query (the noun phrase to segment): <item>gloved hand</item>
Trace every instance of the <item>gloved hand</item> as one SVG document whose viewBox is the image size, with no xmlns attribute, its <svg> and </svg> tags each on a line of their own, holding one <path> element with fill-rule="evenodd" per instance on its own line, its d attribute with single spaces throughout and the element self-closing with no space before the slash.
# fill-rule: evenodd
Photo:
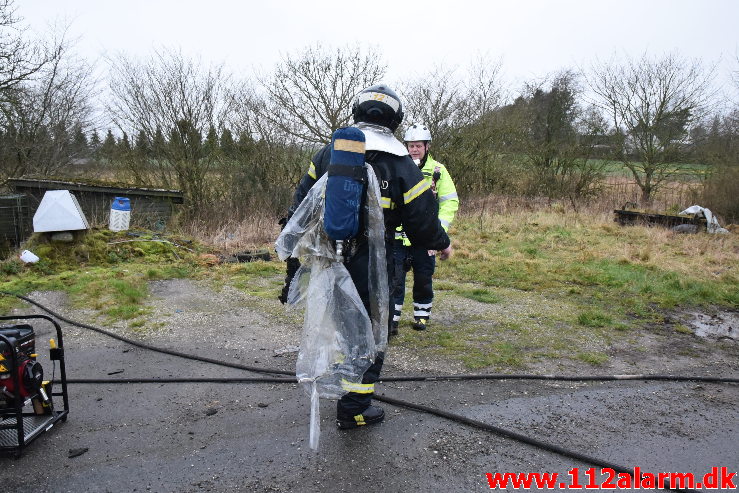
<svg viewBox="0 0 739 493">
<path fill-rule="evenodd" d="M 290 257 L 286 261 L 286 275 L 283 288 L 282 287 L 281 293 L 278 297 L 278 300 L 283 304 L 287 303 L 290 285 L 295 274 L 300 267 L 300 263 L 299 259 Z"/>
</svg>

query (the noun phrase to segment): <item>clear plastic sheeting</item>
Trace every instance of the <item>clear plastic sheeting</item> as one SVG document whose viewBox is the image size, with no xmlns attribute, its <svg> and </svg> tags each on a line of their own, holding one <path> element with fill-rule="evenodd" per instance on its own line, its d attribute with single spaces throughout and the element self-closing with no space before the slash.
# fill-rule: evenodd
<svg viewBox="0 0 739 493">
<path fill-rule="evenodd" d="M 342 263 L 329 261 L 324 258 L 317 258 L 308 266 L 302 266 L 296 274 L 298 281 L 291 286 L 307 287 L 304 297 L 298 288 L 290 290 L 306 302 L 303 334 L 296 365 L 296 374 L 299 381 L 316 382 L 320 396 L 326 398 L 339 398 L 345 393 L 341 382 L 361 383 L 364 373 L 376 357 L 376 346 L 369 317 L 347 270 Z"/>
<path fill-rule="evenodd" d="M 702 216 L 706 219 L 707 225 L 707 233 L 717 233 L 726 234 L 730 232 L 727 229 L 723 228 L 719 225 L 718 221 L 711 211 L 698 205 L 694 205 L 680 212 L 681 215 L 690 214 L 696 215 L 698 217 Z"/>
<path fill-rule="evenodd" d="M 374 173 L 366 163 L 368 177 L 366 219 L 369 254 L 369 270 L 370 314 L 365 308 L 341 256 L 337 255 L 333 243 L 324 232 L 323 225 L 324 196 L 327 178 L 325 174 L 316 182 L 293 215 L 276 241 L 276 251 L 282 260 L 292 257 L 301 259 L 301 266 L 294 277 L 288 295 L 288 306 L 305 308 L 303 334 L 296 366 L 296 376 L 311 397 L 311 448 L 318 449 L 319 426 L 317 397 L 336 399 L 345 394 L 344 385 L 361 383 L 364 373 L 374 361 L 378 352 L 384 351 L 387 344 L 388 290 L 384 223 L 380 199 L 380 188 Z"/>
</svg>

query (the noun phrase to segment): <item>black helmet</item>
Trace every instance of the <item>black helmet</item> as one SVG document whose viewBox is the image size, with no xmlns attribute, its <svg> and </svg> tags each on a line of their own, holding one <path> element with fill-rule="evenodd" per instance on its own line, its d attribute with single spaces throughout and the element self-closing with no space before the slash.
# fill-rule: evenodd
<svg viewBox="0 0 739 493">
<path fill-rule="evenodd" d="M 380 84 L 371 86 L 361 91 L 356 97 L 353 105 L 352 112 L 355 123 L 362 122 L 370 123 L 380 125 L 388 128 L 394 132 L 402 121 L 403 117 L 402 105 L 399 98 L 395 92 L 385 85 Z"/>
</svg>

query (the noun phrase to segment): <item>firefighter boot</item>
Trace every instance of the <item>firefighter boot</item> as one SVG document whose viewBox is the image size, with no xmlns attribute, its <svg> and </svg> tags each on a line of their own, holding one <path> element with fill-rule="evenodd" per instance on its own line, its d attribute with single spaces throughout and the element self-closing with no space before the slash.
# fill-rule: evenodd
<svg viewBox="0 0 739 493">
<path fill-rule="evenodd" d="M 413 329 L 417 330 L 418 331 L 422 331 L 426 329 L 427 325 L 427 319 L 423 318 L 421 318 L 416 320 L 413 324 Z"/>
<path fill-rule="evenodd" d="M 391 321 L 391 323 L 388 334 L 389 338 L 395 336 L 397 336 L 399 332 L 398 328 L 399 322 L 397 321 Z"/>
<path fill-rule="evenodd" d="M 384 419 L 385 414 L 383 409 L 378 406 L 371 405 L 360 414 L 353 416 L 347 416 L 337 415 L 337 425 L 339 429 L 350 429 L 357 428 L 361 426 L 379 423 Z"/>
</svg>

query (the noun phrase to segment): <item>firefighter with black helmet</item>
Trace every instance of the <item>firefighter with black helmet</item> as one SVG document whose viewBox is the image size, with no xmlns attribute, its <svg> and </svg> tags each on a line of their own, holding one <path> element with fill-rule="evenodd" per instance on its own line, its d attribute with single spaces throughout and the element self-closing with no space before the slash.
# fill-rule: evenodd
<svg viewBox="0 0 739 493">
<path fill-rule="evenodd" d="M 435 252 L 413 243 L 401 227 L 396 231 L 394 251 L 395 255 L 397 279 L 393 282 L 395 291 L 391 296 L 394 303 L 390 335 L 397 335 L 405 293 L 406 272 L 413 270 L 413 310 L 414 322 L 412 327 L 417 330 L 425 330 L 431 315 L 434 294 L 432 280 L 435 269 Z M 439 221 L 446 232 L 455 217 L 459 205 L 459 200 L 455 185 L 446 167 L 432 158 L 429 152 L 432 135 L 427 126 L 420 123 L 414 123 L 405 131 L 404 140 L 411 157 L 420 169 L 431 187 L 439 206 Z"/>
<path fill-rule="evenodd" d="M 352 110 L 354 126 L 363 131 L 366 139 L 365 159 L 375 173 L 381 189 L 381 201 L 385 226 L 386 261 L 390 294 L 393 290 L 392 280 L 396 278 L 392 244 L 396 228 L 401 226 L 412 242 L 427 249 L 440 252 L 440 258 L 444 259 L 451 255 L 450 241 L 438 218 L 438 207 L 428 182 L 410 157 L 405 146 L 394 137 L 393 133 L 402 122 L 403 116 L 402 104 L 396 93 L 386 85 L 378 84 L 362 90 L 355 98 Z M 361 384 L 353 384 L 337 404 L 337 426 L 343 430 L 381 422 L 384 418 L 384 410 L 378 406 L 371 405 L 371 400 L 384 360 L 382 351 L 365 373 Z M 343 259 L 365 307 L 370 311 L 368 279 L 369 259 L 367 243 L 359 233 Z M 327 170 L 330 160 L 331 146 L 327 145 L 315 154 L 297 188 L 288 215 L 292 215 L 313 185 Z M 391 299 L 387 304 L 392 308 Z"/>
</svg>

